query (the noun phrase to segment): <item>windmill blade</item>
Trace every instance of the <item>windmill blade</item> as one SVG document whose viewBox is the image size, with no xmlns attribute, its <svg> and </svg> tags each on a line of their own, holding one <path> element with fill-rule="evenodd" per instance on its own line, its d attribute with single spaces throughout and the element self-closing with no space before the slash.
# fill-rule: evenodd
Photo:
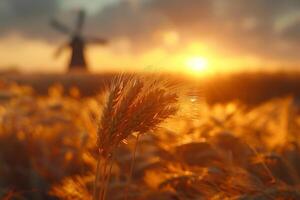
<svg viewBox="0 0 300 200">
<path fill-rule="evenodd" d="M 88 43 L 102 45 L 107 45 L 108 44 L 108 40 L 101 38 L 88 38 L 87 41 Z"/>
<path fill-rule="evenodd" d="M 55 19 L 53 19 L 50 21 L 50 25 L 55 29 L 60 32 L 64 34 L 70 34 L 71 32 L 69 28 L 61 23 Z"/>
<path fill-rule="evenodd" d="M 81 33 L 85 20 L 85 18 L 86 14 L 84 10 L 79 10 L 78 17 L 77 16 L 76 30 L 75 28 L 77 34 Z"/>
</svg>

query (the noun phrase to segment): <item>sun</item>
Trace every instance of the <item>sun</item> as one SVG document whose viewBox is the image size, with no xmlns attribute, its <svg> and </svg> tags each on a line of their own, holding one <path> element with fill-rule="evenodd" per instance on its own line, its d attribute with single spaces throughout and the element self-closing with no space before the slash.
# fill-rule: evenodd
<svg viewBox="0 0 300 200">
<path fill-rule="evenodd" d="M 202 57 L 191 57 L 186 60 L 186 66 L 187 66 L 189 71 L 192 73 L 198 73 L 203 72 L 207 69 L 208 65 L 208 60 L 206 58 Z"/>
</svg>

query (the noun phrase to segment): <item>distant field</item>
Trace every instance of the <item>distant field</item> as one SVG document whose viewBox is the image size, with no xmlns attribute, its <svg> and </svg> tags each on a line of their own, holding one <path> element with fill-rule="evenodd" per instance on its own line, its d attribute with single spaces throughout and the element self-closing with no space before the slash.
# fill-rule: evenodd
<svg viewBox="0 0 300 200">
<path fill-rule="evenodd" d="M 2 80 L 10 82 L 15 82 L 19 84 L 29 86 L 33 88 L 37 94 L 42 95 L 46 95 L 48 91 L 48 88 L 54 85 L 58 84 L 63 85 L 66 91 L 73 87 L 77 87 L 81 92 L 82 96 L 92 96 L 99 92 L 105 85 L 108 85 L 114 75 L 115 74 L 89 74 L 79 73 L 81 74 L 75 73 L 77 74 L 14 74 L 4 75 L 0 76 Z"/>
<path fill-rule="evenodd" d="M 257 104 L 273 98 L 288 96 L 292 96 L 296 99 L 300 99 L 300 73 L 246 73 L 242 74 L 239 74 L 223 76 L 217 76 L 211 79 L 193 80 L 189 80 L 188 77 L 181 77 L 174 75 L 163 75 L 162 78 L 178 83 L 181 85 L 188 85 L 190 90 L 191 88 L 194 95 L 199 95 L 204 96 L 207 101 L 211 103 L 222 102 L 229 102 L 235 100 L 237 100 L 251 104 Z M 22 85 L 27 85 L 33 88 L 38 95 L 46 95 L 49 87 L 58 84 L 63 85 L 66 95 L 70 88 L 75 87 L 79 89 L 82 96 L 92 96 L 102 91 L 104 87 L 109 85 L 112 79 L 117 74 L 100 74 L 78 73 L 74 73 L 72 74 L 10 74 L 0 75 L 0 78 L 6 82 L 15 82 Z"/>
<path fill-rule="evenodd" d="M 222 105 L 210 105 L 200 101 L 178 98 L 171 87 L 163 87 L 159 84 L 148 87 L 146 80 L 114 82 L 106 98 L 71 98 L 62 94 L 60 90 L 51 89 L 49 95 L 39 96 L 28 92 L 27 88 L 1 84 L 0 113 L 0 200 L 22 200 L 26 199 L 39 200 L 92 200 L 94 196 L 101 196 L 96 200 L 124 200 L 124 196 L 128 193 L 128 200 L 191 200 L 195 199 L 212 200 L 272 200 L 300 200 L 300 141 L 299 137 L 300 121 L 299 109 L 290 98 L 281 98 L 268 101 L 262 105 L 249 107 L 245 104 L 234 102 Z M 61 76 L 20 76 L 18 82 L 29 83 L 40 88 L 58 82 L 71 85 L 80 80 L 80 87 L 85 83 L 86 90 L 106 84 L 112 77 L 88 75 L 80 78 L 69 75 Z M 237 85 L 232 91 L 237 91 Z"/>
</svg>

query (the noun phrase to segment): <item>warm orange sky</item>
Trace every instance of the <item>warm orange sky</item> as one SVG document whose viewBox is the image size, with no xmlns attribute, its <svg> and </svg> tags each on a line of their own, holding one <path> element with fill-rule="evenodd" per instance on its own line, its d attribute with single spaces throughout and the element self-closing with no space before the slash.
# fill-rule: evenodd
<svg viewBox="0 0 300 200">
<path fill-rule="evenodd" d="M 54 59 L 54 53 L 59 46 L 68 41 L 68 36 L 55 32 L 48 24 L 51 17 L 56 16 L 62 23 L 72 26 L 78 8 L 85 8 L 89 14 L 85 28 L 85 35 L 106 37 L 110 42 L 108 46 L 89 45 L 86 54 L 92 71 L 168 71 L 193 73 L 213 73 L 243 70 L 270 70 L 282 67 L 294 69 L 300 61 L 300 13 L 300 1 L 296 0 L 235 0 L 231 1 L 221 0 L 191 0 L 187 1 L 177 0 L 103 0 L 100 4 L 96 1 L 72 0 L 68 1 L 50 0 L 1 0 L 0 5 L 0 23 L 0 31 L 5 34 L 0 34 L 0 64 L 3 68 L 12 67 L 25 71 L 65 71 L 68 62 L 69 52 L 65 51 L 58 59 Z"/>
<path fill-rule="evenodd" d="M 176 50 L 170 50 L 174 46 L 180 45 L 179 36 L 174 37 L 172 32 L 165 32 L 161 39 L 163 43 L 158 47 L 145 50 L 141 53 L 137 52 L 132 53 L 130 49 L 130 42 L 125 40 L 115 41 L 108 46 L 103 47 L 94 45 L 90 46 L 86 52 L 90 67 L 92 71 L 142 71 L 148 72 L 159 71 L 170 71 L 174 72 L 189 71 L 188 73 L 194 73 L 192 60 L 204 60 L 206 66 L 203 70 L 212 72 L 215 71 L 225 71 L 238 70 L 241 65 L 246 64 L 254 69 L 258 67 L 262 61 L 257 58 L 249 56 L 239 57 L 227 57 L 203 42 L 194 41 L 181 47 Z M 64 71 L 68 62 L 69 52 L 65 51 L 58 59 L 54 58 L 54 52 L 58 46 L 40 41 L 25 40 L 17 36 L 4 39 L 0 42 L 1 64 L 4 66 L 14 67 L 28 72 L 33 71 L 53 71 Z"/>
</svg>

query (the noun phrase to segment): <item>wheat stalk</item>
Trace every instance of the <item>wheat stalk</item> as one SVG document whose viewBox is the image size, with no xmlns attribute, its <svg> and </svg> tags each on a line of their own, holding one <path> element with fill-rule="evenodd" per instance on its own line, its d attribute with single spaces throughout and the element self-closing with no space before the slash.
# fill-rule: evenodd
<svg viewBox="0 0 300 200">
<path fill-rule="evenodd" d="M 109 90 L 106 104 L 103 110 L 101 119 L 99 123 L 99 128 L 97 133 L 98 139 L 99 157 L 97 163 L 97 169 L 94 190 L 94 200 L 96 200 L 98 195 L 101 200 L 105 199 L 107 187 L 109 181 L 111 168 L 115 149 L 129 136 L 134 133 L 142 134 L 154 129 L 163 121 L 177 112 L 177 95 L 169 91 L 171 87 L 161 81 L 157 80 L 148 81 L 144 78 L 140 78 L 133 76 L 127 77 L 121 76 L 114 80 Z M 98 185 L 98 180 L 101 173 L 101 189 L 99 193 L 96 192 Z M 104 164 L 100 167 L 100 159 L 104 160 Z"/>
</svg>

